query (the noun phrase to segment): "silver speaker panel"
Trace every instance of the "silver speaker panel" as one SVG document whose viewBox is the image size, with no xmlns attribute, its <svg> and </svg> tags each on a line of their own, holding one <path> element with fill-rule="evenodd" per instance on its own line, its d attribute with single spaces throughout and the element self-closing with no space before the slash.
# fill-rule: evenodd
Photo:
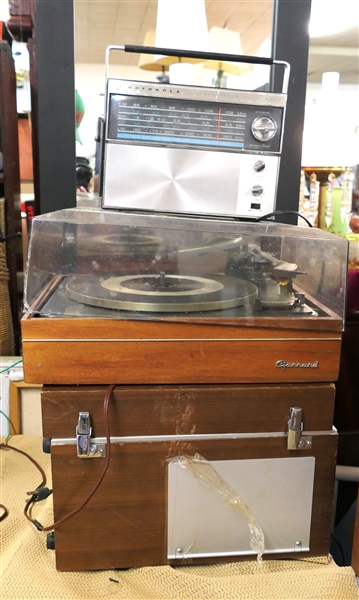
<svg viewBox="0 0 359 600">
<path fill-rule="evenodd" d="M 294 457 L 288 458 L 210 461 L 224 482 L 239 494 L 262 528 L 265 539 L 265 553 L 294 552 L 309 550 L 315 463 L 315 457 Z M 197 558 L 209 556 L 254 555 L 250 543 L 250 534 L 247 520 L 245 516 L 227 505 L 223 494 L 200 481 L 190 471 L 174 460 L 168 464 L 168 558 Z"/>
<path fill-rule="evenodd" d="M 265 169 L 258 174 L 254 169 L 254 165 L 258 159 L 258 155 L 171 148 L 129 145 L 113 142 L 106 143 L 103 197 L 103 208 L 146 210 L 166 212 L 214 215 L 229 215 L 255 218 L 274 210 L 279 156 L 264 156 Z M 255 185 L 259 185 L 264 189 L 260 197 L 254 196 L 252 190 Z"/>
</svg>

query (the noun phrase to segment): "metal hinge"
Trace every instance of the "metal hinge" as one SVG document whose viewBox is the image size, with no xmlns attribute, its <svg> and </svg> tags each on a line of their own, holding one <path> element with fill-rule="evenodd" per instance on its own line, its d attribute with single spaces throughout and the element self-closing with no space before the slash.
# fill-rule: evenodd
<svg viewBox="0 0 359 600">
<path fill-rule="evenodd" d="M 76 428 L 77 456 L 80 458 L 95 458 L 106 457 L 106 444 L 94 444 L 91 439 L 92 430 L 89 412 L 80 412 L 79 415 L 78 424 Z"/>
<path fill-rule="evenodd" d="M 310 449 L 312 446 L 312 436 L 302 436 L 303 427 L 302 412 L 302 408 L 296 407 L 290 407 L 290 416 L 288 422 L 288 427 L 287 450 L 295 450 Z"/>
</svg>

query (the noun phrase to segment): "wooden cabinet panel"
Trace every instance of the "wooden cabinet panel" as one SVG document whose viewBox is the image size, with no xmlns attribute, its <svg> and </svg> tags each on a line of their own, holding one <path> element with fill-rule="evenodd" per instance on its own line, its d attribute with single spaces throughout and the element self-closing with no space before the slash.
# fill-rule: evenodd
<svg viewBox="0 0 359 600">
<path fill-rule="evenodd" d="M 99 488 L 86 506 L 70 520 L 55 529 L 56 564 L 59 571 L 119 568 L 169 564 L 248 559 L 248 555 L 217 555 L 210 558 L 168 559 L 167 552 L 168 461 L 179 456 L 194 456 L 197 452 L 209 461 L 231 461 L 309 457 L 315 457 L 314 484 L 309 549 L 300 553 L 300 557 L 328 554 L 329 549 L 331 518 L 333 504 L 337 435 L 331 431 L 335 386 L 328 384 L 287 385 L 201 386 L 117 386 L 111 395 L 109 412 L 110 435 L 122 437 L 120 441 L 112 440 L 109 468 Z M 82 386 L 48 387 L 42 390 L 42 402 L 44 435 L 52 438 L 51 454 L 55 522 L 61 519 L 80 505 L 95 485 L 106 463 L 102 458 L 82 459 L 76 456 L 75 431 L 80 410 L 90 412 L 93 437 L 104 437 L 103 404 L 106 387 Z M 304 434 L 309 429 L 312 436 L 312 446 L 301 450 L 288 451 L 286 435 L 290 406 L 303 407 Z M 147 441 L 144 436 L 158 436 Z M 293 507 L 293 520 L 297 516 Z"/>
<path fill-rule="evenodd" d="M 173 563 L 186 564 L 186 560 L 172 561 L 167 560 L 167 490 L 166 481 L 168 460 L 181 454 L 194 455 L 197 451 L 208 460 L 283 458 L 291 456 L 286 447 L 285 439 L 273 438 L 242 440 L 205 441 L 181 444 L 177 442 L 112 445 L 110 466 L 98 491 L 83 510 L 55 531 L 56 565 L 58 570 L 65 571 L 135 567 Z M 312 451 L 304 451 L 306 456 L 314 456 L 316 461 L 316 476 L 313 496 L 310 543 L 310 551 L 300 553 L 300 557 L 326 555 L 329 551 L 335 468 L 336 437 L 328 435 L 315 439 Z M 52 450 L 53 487 L 55 520 L 60 519 L 79 506 L 96 482 L 101 472 L 103 461 L 99 459 L 77 459 L 75 446 L 55 446 Z M 214 562 L 254 558 L 249 556 L 212 557 Z M 206 560 L 192 559 L 188 562 L 206 562 Z M 290 556 L 298 558 L 298 552 Z"/>
<path fill-rule="evenodd" d="M 19 151 L 20 161 L 20 178 L 23 182 L 23 180 L 33 180 L 33 167 L 32 144 L 32 137 L 29 118 L 18 118 Z"/>
<path fill-rule="evenodd" d="M 114 389 L 109 407 L 109 414 L 111 435 L 120 436 L 196 434 L 242 432 L 283 432 L 287 430 L 290 406 L 302 406 L 304 427 L 308 431 L 330 431 L 332 427 L 335 389 L 333 384 L 293 384 L 291 385 L 233 385 L 133 386 L 118 386 Z M 103 401 L 107 387 L 97 386 L 45 386 L 41 394 L 42 404 L 43 436 L 50 438 L 73 438 L 78 418 L 78 413 L 83 410 L 89 412 L 92 420 L 92 437 L 100 437 L 105 435 L 103 420 Z"/>
</svg>

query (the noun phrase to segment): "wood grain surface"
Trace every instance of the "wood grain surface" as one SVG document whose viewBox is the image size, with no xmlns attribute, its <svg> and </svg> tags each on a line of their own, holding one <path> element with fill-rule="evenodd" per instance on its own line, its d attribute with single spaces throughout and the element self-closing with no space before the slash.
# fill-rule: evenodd
<svg viewBox="0 0 359 600">
<path fill-rule="evenodd" d="M 308 431 L 331 431 L 333 419 L 335 389 L 333 384 L 292 384 L 290 385 L 225 385 L 211 386 L 205 385 L 167 386 L 117 386 L 112 393 L 109 409 L 110 433 L 115 436 L 174 435 L 182 434 L 241 433 L 282 432 L 286 431 L 291 405 L 303 408 L 303 417 L 304 429 Z M 103 402 L 106 390 L 106 386 L 45 386 L 41 392 L 42 408 L 43 436 L 50 438 L 74 438 L 79 411 L 86 411 L 90 413 L 93 437 L 101 437 L 105 435 L 103 420 Z"/>
<path fill-rule="evenodd" d="M 169 459 L 185 454 L 194 455 L 197 451 L 208 460 L 228 460 L 312 456 L 316 458 L 310 550 L 300 556 L 324 555 L 329 551 L 331 517 L 333 499 L 337 437 L 330 434 L 333 416 L 335 390 L 333 384 L 288 385 L 154 386 L 117 386 L 112 393 L 109 409 L 110 434 L 114 436 L 187 435 L 210 433 L 251 433 L 257 437 L 246 439 L 201 440 L 197 439 L 151 442 L 111 444 L 110 466 L 98 491 L 83 510 L 55 531 L 56 563 L 59 571 L 136 567 L 167 564 L 167 464 Z M 104 435 L 103 404 L 106 386 L 45 386 L 42 392 L 43 436 L 53 438 L 74 438 L 79 411 L 90 412 L 93 437 Z M 51 451 L 55 520 L 59 520 L 80 504 L 95 484 L 103 467 L 103 459 L 78 459 L 75 445 L 53 445 Z M 286 437 L 267 437 L 264 432 L 286 432 L 290 406 L 302 406 L 304 431 L 320 431 L 323 435 L 314 436 L 312 449 L 288 451 Z M 225 560 L 240 560 L 239 557 L 226 557 Z M 224 560 L 215 556 L 212 561 Z"/>
<path fill-rule="evenodd" d="M 288 452 L 285 439 L 273 438 L 188 442 L 130 444 L 112 445 L 111 462 L 105 478 L 96 493 L 84 509 L 55 531 L 56 565 L 58 570 L 63 571 L 136 567 L 167 564 L 167 486 L 166 481 L 168 460 L 182 454 L 192 455 L 198 452 L 208 460 L 275 458 L 295 456 L 315 456 L 316 461 L 310 542 L 310 551 L 301 553 L 299 557 L 325 555 L 329 552 L 331 518 L 333 499 L 336 450 L 336 435 L 314 438 L 312 450 Z M 54 446 L 52 450 L 53 492 L 55 520 L 60 519 L 80 504 L 94 485 L 102 469 L 102 459 L 83 460 L 76 457 L 74 446 Z M 236 560 L 240 557 L 212 557 L 211 562 Z M 186 560 L 170 562 L 180 564 L 186 564 Z M 199 558 L 187 562 L 203 562 Z M 298 558 L 298 553 L 292 553 L 292 557 Z"/>
<path fill-rule="evenodd" d="M 189 383 L 257 383 L 320 382 L 334 381 L 338 378 L 341 342 L 340 338 L 321 339 L 289 338 L 266 339 L 257 337 L 257 332 L 252 339 L 195 339 L 113 340 L 23 341 L 23 354 L 25 379 L 27 383 L 58 384 L 99 384 L 120 383 L 124 384 Z M 302 367 L 282 368 L 277 366 L 277 361 L 284 361 L 291 365 L 317 365 L 314 367 Z"/>
<path fill-rule="evenodd" d="M 80 339 L 155 338 L 159 339 L 177 337 L 193 338 L 202 337 L 239 337 L 243 338 L 264 337 L 270 338 L 277 337 L 341 337 L 342 321 L 334 318 L 301 318 L 287 317 L 281 314 L 278 318 L 270 317 L 223 318 L 183 317 L 157 317 L 156 320 L 99 318 L 64 318 L 60 317 L 48 318 L 36 317 L 26 312 L 22 320 L 22 335 L 25 340 L 38 339 Z M 48 288 L 38 297 L 39 307 L 50 291 L 58 285 L 58 278 L 54 278 L 49 284 Z"/>
</svg>

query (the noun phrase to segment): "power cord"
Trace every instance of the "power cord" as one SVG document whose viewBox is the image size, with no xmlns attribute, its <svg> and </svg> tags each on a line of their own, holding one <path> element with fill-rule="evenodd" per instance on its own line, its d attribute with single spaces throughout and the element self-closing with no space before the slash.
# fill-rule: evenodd
<svg viewBox="0 0 359 600">
<path fill-rule="evenodd" d="M 0 450 L 12 450 L 24 456 L 37 468 L 40 473 L 42 477 L 41 483 L 35 491 L 31 492 L 32 496 L 32 499 L 27 501 L 24 512 L 25 516 L 27 516 L 25 512 L 30 503 L 35 502 L 40 500 L 39 495 L 39 490 L 47 490 L 47 496 L 51 494 L 51 490 L 43 487 L 46 483 L 46 475 L 44 471 L 37 461 L 34 459 L 27 453 L 17 448 L 8 445 L 6 440 L 6 442 L 0 444 Z M 0 522 L 6 518 L 9 514 L 7 509 L 4 505 L 0 505 L 4 512 L 0 517 Z"/>
<path fill-rule="evenodd" d="M 0 504 L 0 508 L 4 511 L 3 512 L 0 516 L 0 522 L 4 520 L 8 515 L 8 511 L 6 507 L 2 504 Z"/>
<path fill-rule="evenodd" d="M 8 434 L 5 440 L 5 446 L 9 440 L 11 436 L 11 430 L 12 424 L 8 416 L 1 410 L 0 409 L 0 414 L 7 420 L 8 428 Z"/>
<path fill-rule="evenodd" d="M 26 502 L 23 513 L 27 520 L 34 524 L 37 529 L 44 532 L 51 531 L 57 528 L 83 509 L 95 493 L 100 485 L 109 467 L 111 452 L 111 446 L 108 413 L 110 398 L 115 385 L 110 385 L 107 389 L 104 399 L 103 410 L 103 419 L 107 446 L 106 461 L 102 472 L 98 480 L 93 488 L 83 502 L 78 507 L 55 523 L 45 527 L 31 516 L 31 508 L 33 504 L 46 498 L 53 492 L 45 487 L 46 481 L 46 474 L 38 462 L 25 452 L 12 446 L 10 446 L 6 443 L 0 443 L 0 450 L 12 450 L 28 458 L 35 466 L 41 474 L 42 478 L 41 484 L 33 491 L 27 494 L 32 496 Z M 0 504 L 3 513 L 0 517 L 0 522 L 8 516 L 8 510 L 4 505 Z"/>
<path fill-rule="evenodd" d="M 340 552 L 342 560 L 342 565 L 340 566 L 346 566 L 345 555 L 343 547 L 339 540 L 336 537 L 332 532 L 331 534 L 331 539 L 334 541 L 338 548 Z"/>
<path fill-rule="evenodd" d="M 12 369 L 15 366 L 24 361 L 23 360 L 22 358 L 14 363 L 1 370 L 0 369 L 0 374 L 1 374 L 7 371 Z"/>
<path fill-rule="evenodd" d="M 82 503 L 75 509 L 55 523 L 45 527 L 35 519 L 32 518 L 29 512 L 30 506 L 36 501 L 33 495 L 27 502 L 24 511 L 25 516 L 29 521 L 33 523 L 38 530 L 46 532 L 48 531 L 52 531 L 67 521 L 82 510 L 93 496 L 100 485 L 108 469 L 110 461 L 111 451 L 110 430 L 109 432 L 108 412 L 109 404 L 112 392 L 116 385 L 110 385 L 107 389 L 104 399 L 103 412 L 103 418 L 106 440 L 107 445 L 106 462 L 99 478 L 96 484 Z"/>
<path fill-rule="evenodd" d="M 17 232 L 13 234 L 6 236 L 4 236 L 2 231 L 0 228 L 0 243 L 4 243 L 12 239 L 17 237 L 22 236 L 22 232 Z"/>
<path fill-rule="evenodd" d="M 262 216 L 255 219 L 255 222 L 259 222 L 267 220 L 273 216 L 287 214 L 294 215 L 301 218 L 306 222 L 309 227 L 313 227 L 313 226 L 307 218 L 297 211 L 289 210 L 277 210 Z"/>
</svg>

